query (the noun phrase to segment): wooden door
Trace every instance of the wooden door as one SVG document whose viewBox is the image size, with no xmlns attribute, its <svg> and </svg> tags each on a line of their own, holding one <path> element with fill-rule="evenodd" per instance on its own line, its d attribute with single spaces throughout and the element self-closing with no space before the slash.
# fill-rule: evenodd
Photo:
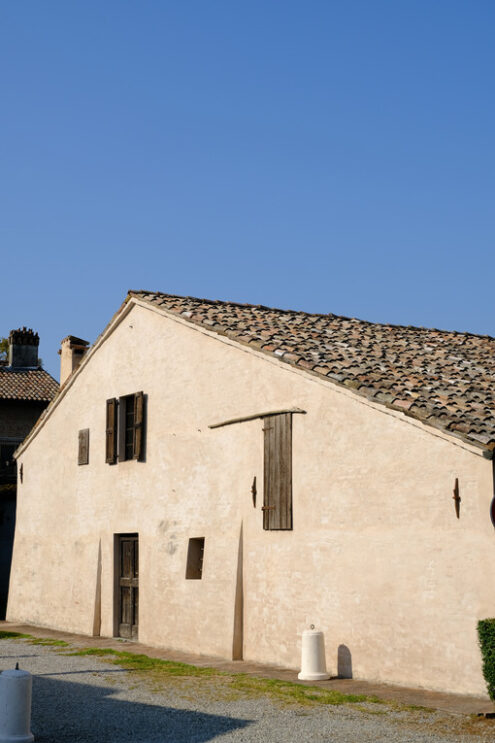
<svg viewBox="0 0 495 743">
<path fill-rule="evenodd" d="M 139 576 L 138 542 L 138 534 L 119 535 L 119 574 L 118 579 L 119 605 L 119 620 L 118 633 L 120 637 L 137 639 L 138 635 Z"/>
</svg>

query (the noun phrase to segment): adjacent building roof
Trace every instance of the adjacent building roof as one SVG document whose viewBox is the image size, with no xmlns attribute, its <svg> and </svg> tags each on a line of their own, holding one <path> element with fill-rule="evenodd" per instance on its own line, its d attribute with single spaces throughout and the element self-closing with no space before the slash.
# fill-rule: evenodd
<svg viewBox="0 0 495 743">
<path fill-rule="evenodd" d="M 13 368 L 6 366 L 0 366 L 0 399 L 50 401 L 54 398 L 59 389 L 59 385 L 56 381 L 49 373 L 42 369 L 27 369 Z"/>
<path fill-rule="evenodd" d="M 175 314 L 183 319 L 258 350 L 272 355 L 294 367 L 307 370 L 334 383 L 342 385 L 369 399 L 392 408 L 479 445 L 491 448 L 495 447 L 495 337 L 406 326 L 377 324 L 331 314 L 324 315 L 277 309 L 262 306 L 184 297 L 146 291 L 130 291 L 129 295 Z"/>
</svg>

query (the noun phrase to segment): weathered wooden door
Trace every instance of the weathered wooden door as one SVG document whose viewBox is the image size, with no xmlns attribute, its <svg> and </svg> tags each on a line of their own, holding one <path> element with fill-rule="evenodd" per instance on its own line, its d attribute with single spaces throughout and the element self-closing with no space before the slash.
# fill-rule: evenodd
<svg viewBox="0 0 495 743">
<path fill-rule="evenodd" d="M 119 636 L 126 638 L 138 639 L 139 575 L 138 534 L 132 535 L 119 535 L 119 575 L 118 579 L 119 601 Z"/>
</svg>

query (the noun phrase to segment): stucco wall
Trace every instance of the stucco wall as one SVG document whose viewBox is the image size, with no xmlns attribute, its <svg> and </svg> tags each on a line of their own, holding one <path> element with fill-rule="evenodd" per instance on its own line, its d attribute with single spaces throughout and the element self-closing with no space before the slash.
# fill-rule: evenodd
<svg viewBox="0 0 495 743">
<path fill-rule="evenodd" d="M 492 491 L 491 463 L 469 448 L 399 414 L 375 406 L 344 390 L 143 307 L 135 306 L 81 369 L 62 401 L 22 455 L 25 482 L 20 486 L 8 618 L 91 634 L 99 622 L 97 572 L 101 545 L 101 634 L 114 634 L 113 534 L 138 531 L 140 551 L 140 600 L 139 637 L 143 642 L 229 657 L 232 652 L 238 552 L 242 524 L 244 621 L 243 650 L 245 658 L 297 668 L 300 658 L 300 634 L 312 623 L 325 632 L 329 672 L 336 673 L 339 645 L 350 651 L 354 676 L 472 694 L 485 694 L 476 635 L 476 619 L 495 615 L 495 538 L 488 514 Z M 238 416 L 297 406 L 308 413 L 293 416 L 293 532 L 270 532 L 262 530 L 263 439 L 261 419 L 212 430 L 207 425 Z M 105 400 L 139 391 L 147 393 L 146 461 L 105 465 Z M 205 537 L 203 580 L 184 580 L 188 538 Z M 90 428 L 90 464 L 77 466 L 77 433 L 80 428 Z M 457 476 L 462 500 L 460 520 L 456 518 L 452 493 Z M 251 487 L 255 475 L 258 487 L 257 509 L 252 506 Z"/>
</svg>

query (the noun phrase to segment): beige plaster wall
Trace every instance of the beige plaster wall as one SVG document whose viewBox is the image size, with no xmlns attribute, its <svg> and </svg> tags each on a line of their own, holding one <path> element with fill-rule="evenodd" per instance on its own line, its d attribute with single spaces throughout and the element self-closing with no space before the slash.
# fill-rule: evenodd
<svg viewBox="0 0 495 743">
<path fill-rule="evenodd" d="M 243 531 L 244 658 L 292 667 L 299 666 L 301 633 L 312 623 L 325 632 L 328 669 L 336 674 L 339 645 L 351 651 L 353 676 L 465 693 L 485 694 L 476 635 L 476 619 L 495 615 L 495 537 L 488 513 L 493 490 L 491 464 L 470 448 L 397 413 L 371 405 L 354 394 L 149 309 L 136 305 L 77 373 L 63 400 L 21 456 L 25 481 L 19 486 L 18 513 L 7 618 L 91 634 L 99 622 L 97 577 L 99 546 L 101 550 L 101 634 L 114 634 L 113 534 L 138 531 L 140 547 L 140 639 L 149 644 L 232 657 L 239 531 Z M 308 413 L 293 416 L 293 532 L 266 532 L 262 528 L 262 420 L 211 430 L 207 425 L 238 416 L 296 406 Z M 146 461 L 105 465 L 105 399 L 142 390 L 148 395 Z M 203 580 L 184 580 L 188 538 L 205 536 Z M 90 428 L 90 464 L 77 466 L 77 435 L 80 428 Z M 456 519 L 452 494 L 456 476 L 460 485 L 461 519 Z M 258 487 L 257 509 L 252 506 L 251 487 L 255 475 Z"/>
</svg>

